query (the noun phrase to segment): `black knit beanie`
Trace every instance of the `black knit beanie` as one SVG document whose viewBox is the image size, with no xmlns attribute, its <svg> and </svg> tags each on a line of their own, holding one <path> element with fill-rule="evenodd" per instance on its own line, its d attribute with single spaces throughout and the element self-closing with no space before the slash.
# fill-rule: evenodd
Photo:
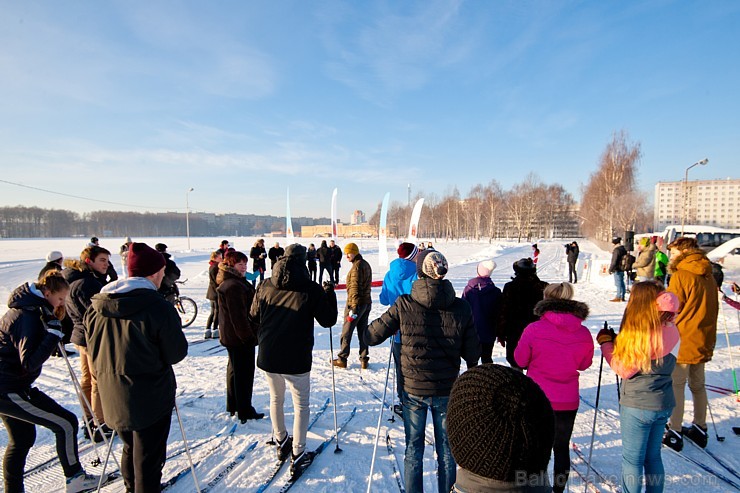
<svg viewBox="0 0 740 493">
<path fill-rule="evenodd" d="M 447 427 L 452 455 L 459 466 L 477 475 L 501 481 L 514 482 L 517 477 L 517 471 L 524 471 L 527 475 L 536 474 L 546 471 L 554 438 L 554 415 L 548 399 L 538 385 L 527 376 L 510 368 L 493 364 L 485 364 L 468 370 L 458 378 L 452 389 L 448 406 Z"/>
</svg>

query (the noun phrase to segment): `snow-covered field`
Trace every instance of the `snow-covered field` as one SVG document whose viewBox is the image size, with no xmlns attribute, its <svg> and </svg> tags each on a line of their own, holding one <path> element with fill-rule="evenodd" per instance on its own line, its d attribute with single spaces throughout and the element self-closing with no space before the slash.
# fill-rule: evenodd
<svg viewBox="0 0 740 493">
<path fill-rule="evenodd" d="M 348 370 L 336 370 L 337 411 L 340 423 L 356 407 L 358 412 L 340 435 L 342 454 L 334 454 L 333 442 L 295 486 L 294 491 L 365 491 L 372 455 L 380 404 L 369 388 L 382 395 L 389 355 L 388 345 L 370 349 L 370 369 L 361 373 L 368 386 L 361 383 L 356 337 Z M 178 402 L 190 444 L 198 444 L 236 422 L 225 411 L 226 352 L 218 350 L 217 340 L 190 345 L 188 357 L 175 367 L 179 385 Z M 241 456 L 214 491 L 255 491 L 274 462 L 274 450 L 264 443 L 270 436 L 270 419 L 239 425 L 232 436 L 213 440 L 192 451 L 201 488 L 233 461 Z M 492 276 L 499 288 L 511 278 L 513 261 L 530 255 L 530 244 L 473 242 L 435 242 L 435 247 L 446 255 L 451 267 L 448 276 L 459 295 L 481 259 L 493 258 L 498 266 Z M 85 245 L 85 238 L 48 240 L 0 240 L 0 297 L 4 300 L 19 283 L 36 278 L 48 250 L 60 250 L 68 257 L 77 256 Z M 181 293 L 196 299 L 200 310 L 196 322 L 184 331 L 192 343 L 201 340 L 209 308 L 206 298 L 208 256 L 222 238 L 192 238 L 190 251 L 185 238 L 133 238 L 138 241 L 166 243 L 187 282 Z M 607 412 L 597 414 L 593 464 L 607 481 L 598 481 L 599 490 L 616 491 L 620 473 L 621 447 L 615 374 L 605 365 L 601 379 L 600 408 Z M 611 276 L 600 275 L 600 268 L 611 255 L 582 240 L 580 269 L 588 265 L 576 286 L 576 299 L 588 304 L 592 314 L 585 323 L 595 335 L 605 322 L 617 329 L 626 304 L 608 302 L 615 295 Z M 732 433 L 732 426 L 740 426 L 736 398 L 713 390 L 709 395 L 718 434 L 727 438 L 719 443 L 710 422 L 708 449 L 734 471 L 723 468 L 715 459 L 687 443 L 684 454 L 739 485 L 740 439 Z M 736 491 L 734 486 L 665 448 L 663 454 L 667 477 L 666 491 Z M 719 317 L 717 346 L 713 360 L 706 367 L 707 383 L 719 387 L 732 388 L 732 374 L 725 333 L 727 329 L 736 364 L 740 359 L 740 334 L 737 313 L 724 304 Z M 403 430 L 401 421 L 387 422 L 387 410 L 383 419 L 372 491 L 399 491 L 392 466 L 403 463 Z M 311 412 L 316 412 L 332 394 L 329 330 L 317 326 L 312 377 Z M 582 404 L 576 422 L 572 440 L 587 456 L 595 411 L 587 404 L 596 402 L 600 355 L 597 349 L 592 367 L 581 375 Z M 51 357 L 36 385 L 80 416 L 80 409 L 63 359 Z M 539 242 L 540 251 L 539 277 L 547 281 L 567 280 L 564 241 Z M 27 492 L 58 491 L 63 485 L 60 466 L 26 478 Z M 39 427 L 37 443 L 29 455 L 27 469 L 54 455 L 52 434 Z M 309 433 L 309 449 L 334 432 L 331 404 Z M 375 279 L 382 279 L 386 268 L 378 266 L 378 240 L 357 240 L 363 255 L 373 267 Z M 263 374 L 257 369 L 253 402 L 258 411 L 269 411 L 269 393 Z M 425 461 L 425 491 L 436 491 L 435 465 L 432 448 L 428 446 Z M 186 454 L 180 454 L 166 462 L 163 481 L 187 466 Z M 182 436 L 175 418 L 170 433 L 170 453 L 182 449 Z M 114 264 L 120 272 L 118 249 L 122 239 L 103 239 L 100 244 L 112 251 Z M 237 249 L 248 252 L 255 238 L 229 238 Z M 174 492 L 195 491 L 190 475 L 174 485 Z M 82 456 L 83 464 L 91 473 L 100 470 L 89 465 L 96 453 L 88 449 Z M 740 281 L 740 268 L 726 271 L 726 279 Z M 397 463 L 385 446 L 386 430 L 390 435 Z M 374 301 L 371 320 L 379 316 L 386 308 Z M 496 363 L 505 364 L 503 349 L 497 346 L 494 353 Z M 584 462 L 573 452 L 574 469 L 585 471 Z M 333 328 L 334 348 L 339 346 L 340 323 Z M 285 481 L 286 466 L 272 486 L 275 490 Z M 584 487 L 576 474 L 571 475 L 571 489 Z M 8 437 L 4 431 L 0 432 L 0 453 L 4 452 Z M 120 480 L 104 490 L 125 491 Z M 337 292 L 341 311 L 346 300 L 346 292 Z M 690 423 L 692 408 L 688 403 L 684 422 Z M 77 357 L 71 357 L 72 366 L 79 373 Z M 377 300 L 380 288 L 373 289 L 373 299 Z M 289 429 L 293 413 L 286 411 Z M 253 450 L 243 452 L 254 442 L 259 442 Z M 347 275 L 345 263 L 339 276 Z M 120 458 L 120 444 L 113 449 Z M 301 239 L 306 245 L 314 239 Z"/>
</svg>

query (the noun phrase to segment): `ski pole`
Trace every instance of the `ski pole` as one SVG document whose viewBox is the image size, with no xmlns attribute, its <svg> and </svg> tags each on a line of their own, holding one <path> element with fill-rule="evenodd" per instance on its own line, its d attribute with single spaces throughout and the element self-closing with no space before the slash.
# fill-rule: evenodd
<svg viewBox="0 0 740 493">
<path fill-rule="evenodd" d="M 97 458 L 93 460 L 92 465 L 95 466 L 102 464 L 98 450 L 94 435 L 89 422 L 84 416 L 85 414 L 85 410 L 88 410 L 97 428 L 101 426 L 92 410 L 91 405 L 82 391 L 81 386 L 72 367 L 65 349 L 60 339 L 58 343 L 58 348 L 66 364 L 81 407 L 83 412 L 83 419 L 91 441 L 92 441 L 94 451 Z M 101 431 L 101 435 L 105 439 L 104 435 Z"/>
<path fill-rule="evenodd" d="M 716 440 L 719 442 L 723 442 L 725 441 L 725 437 L 718 434 L 716 425 L 711 408 L 711 406 L 709 402 L 709 399 L 707 399 L 707 406 L 713 426 L 715 434 Z"/>
<path fill-rule="evenodd" d="M 108 444 L 107 451 L 101 474 L 100 474 L 98 486 L 96 491 L 99 493 L 103 485 L 104 479 L 109 458 L 112 453 L 112 449 L 116 431 L 114 429 Z"/>
<path fill-rule="evenodd" d="M 733 354 L 728 331 L 725 311 L 722 306 L 722 315 L 725 334 L 728 348 L 728 352 L 730 357 L 730 362 L 732 369 L 733 382 L 733 386 L 734 392 L 736 396 L 736 400 L 740 402 L 740 391 L 738 387 L 738 383 L 737 379 L 736 370 L 734 363 L 732 354 Z M 738 317 L 740 317 L 740 311 L 738 311 Z M 740 326 L 740 319 L 739 324 Z"/>
<path fill-rule="evenodd" d="M 380 434 L 381 422 L 382 422 L 383 412 L 385 405 L 389 379 L 393 345 L 393 341 L 391 338 L 391 351 L 389 355 L 388 365 L 387 366 L 385 383 L 379 415 L 374 444 L 370 470 L 368 481 L 367 493 L 371 492 L 373 477 L 373 473 L 377 452 L 377 447 Z"/>
<path fill-rule="evenodd" d="M 190 452 L 190 449 L 186 437 L 185 431 L 181 417 L 178 405 L 175 399 L 175 409 L 182 435 L 185 449 L 187 455 L 194 481 L 197 493 L 201 491 L 194 467 L 194 466 Z"/>
<path fill-rule="evenodd" d="M 600 360 L 596 399 L 594 413 L 594 417 L 592 427 L 592 432 L 590 442 L 589 452 L 587 464 L 586 479 L 584 487 L 584 493 L 588 493 L 588 477 L 591 470 L 591 464 L 593 449 L 593 447 L 598 410 L 600 395 L 601 377 L 602 377 L 604 357 L 602 352 Z M 604 324 L 604 328 L 608 327 L 607 321 Z"/>
<path fill-rule="evenodd" d="M 330 347 L 330 364 L 332 376 L 332 393 L 333 397 L 334 419 L 335 443 L 335 449 L 334 453 L 340 453 L 342 450 L 339 445 L 337 418 L 337 406 L 336 395 L 335 374 L 335 370 L 333 362 L 333 342 L 332 327 L 329 327 Z"/>
<path fill-rule="evenodd" d="M 390 417 L 389 421 L 395 423 L 395 399 L 397 386 L 396 381 L 397 362 L 395 357 L 393 357 L 394 363 L 393 383 L 391 391 L 392 400 L 391 403 L 391 410 Z M 391 342 L 391 355 L 393 356 L 394 352 L 395 342 L 392 335 Z"/>
</svg>

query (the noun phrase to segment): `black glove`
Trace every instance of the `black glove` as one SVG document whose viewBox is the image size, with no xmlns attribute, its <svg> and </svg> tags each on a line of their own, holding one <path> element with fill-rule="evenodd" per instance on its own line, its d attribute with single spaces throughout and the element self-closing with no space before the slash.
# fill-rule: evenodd
<svg viewBox="0 0 740 493">
<path fill-rule="evenodd" d="M 62 325 L 60 320 L 46 307 L 42 307 L 41 312 L 41 320 L 46 330 L 56 336 L 60 339 L 62 339 L 64 335 L 62 331 Z"/>
<path fill-rule="evenodd" d="M 334 283 L 330 281 L 324 281 L 322 285 L 323 288 L 326 293 L 333 292 L 334 290 Z"/>
<path fill-rule="evenodd" d="M 616 337 L 616 334 L 612 328 L 604 328 L 599 331 L 596 338 L 597 341 L 600 345 L 609 342 L 613 342 Z"/>
</svg>

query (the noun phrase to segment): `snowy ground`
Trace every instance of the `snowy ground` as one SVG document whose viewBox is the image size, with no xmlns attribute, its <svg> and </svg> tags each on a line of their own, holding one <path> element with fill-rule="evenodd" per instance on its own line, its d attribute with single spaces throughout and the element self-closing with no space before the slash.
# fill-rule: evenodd
<svg viewBox="0 0 740 493">
<path fill-rule="evenodd" d="M 349 369 L 336 371 L 337 410 L 340 423 L 357 406 L 357 413 L 340 435 L 342 453 L 335 456 L 333 442 L 295 487 L 294 491 L 365 491 L 368 477 L 380 405 L 369 388 L 361 383 L 355 338 Z M 217 340 L 190 345 L 189 356 L 174 368 L 178 377 L 180 409 L 189 441 L 196 445 L 236 421 L 225 413 L 224 384 L 227 353 L 218 351 Z M 255 491 L 274 462 L 273 450 L 263 443 L 270 437 L 270 419 L 239 425 L 232 437 L 218 438 L 192 451 L 201 488 L 236 458 L 245 455 L 213 490 L 222 491 Z M 499 288 L 511 278 L 513 261 L 530 254 L 530 245 L 512 243 L 436 242 L 434 246 L 445 254 L 451 265 L 449 276 L 459 295 L 481 259 L 494 258 L 498 266 L 492 276 Z M 76 256 L 84 246 L 85 239 L 0 240 L 0 299 L 5 299 L 18 284 L 36 277 L 48 250 L 60 250 L 67 256 Z M 192 343 L 201 340 L 209 308 L 206 298 L 208 256 L 222 238 L 192 238 L 189 252 L 185 238 L 134 238 L 152 244 L 161 240 L 168 245 L 187 282 L 181 293 L 196 299 L 200 310 L 196 322 L 184 331 Z M 615 294 L 611 277 L 599 273 L 610 254 L 583 240 L 579 267 L 588 266 L 576 287 L 576 299 L 588 304 L 592 313 L 586 324 L 595 335 L 605 322 L 617 329 L 625 304 L 608 302 Z M 615 375 L 606 365 L 602 375 L 600 408 L 608 411 L 597 416 L 593 456 L 594 467 L 608 479 L 597 484 L 603 491 L 618 491 L 612 482 L 619 483 L 621 452 Z M 718 442 L 710 425 L 708 449 L 720 457 L 736 475 L 740 465 L 740 438 L 733 434 L 731 426 L 740 426 L 737 401 L 724 393 L 709 392 L 710 403 L 719 435 L 726 436 L 726 441 Z M 732 388 L 731 362 L 724 333 L 727 328 L 736 363 L 740 358 L 740 332 L 736 313 L 724 305 L 719 320 L 717 349 L 714 358 L 706 367 L 707 384 Z M 734 487 L 670 451 L 662 451 L 667 474 L 666 491 L 686 491 L 692 487 L 704 491 L 735 491 Z M 399 465 L 403 463 L 403 430 L 400 420 L 390 424 L 387 411 L 383 420 L 372 491 L 399 491 L 393 473 L 394 460 L 385 447 L 384 438 L 388 430 Z M 314 413 L 332 394 L 329 330 L 317 326 L 312 377 L 311 408 Z M 587 403 L 596 401 L 600 354 L 597 349 L 593 366 L 581 375 L 582 402 L 572 440 L 587 455 L 595 412 Z M 36 385 L 79 416 L 80 410 L 64 360 L 51 357 Z M 539 274 L 544 281 L 559 281 L 567 278 L 563 241 L 541 242 Z M 370 349 L 371 368 L 361 376 L 382 395 L 389 353 L 388 345 Z M 61 467 L 54 467 L 26 478 L 27 492 L 58 491 L 62 485 Z M 54 455 L 52 434 L 40 428 L 26 468 L 30 468 Z M 330 405 L 309 434 L 310 449 L 333 432 L 333 409 Z M 738 484 L 740 480 L 708 455 L 687 444 L 685 454 Z M 378 267 L 377 240 L 358 240 L 362 253 L 373 267 L 375 279 L 382 279 L 386 267 Z M 260 411 L 269 411 L 269 392 L 261 370 L 256 373 L 253 404 Z M 434 456 L 429 446 L 425 460 L 425 490 L 436 491 Z M 167 461 L 163 479 L 169 478 L 188 464 L 184 453 Z M 169 453 L 182 448 L 182 438 L 176 421 L 172 424 Z M 183 492 L 195 490 L 190 475 L 176 484 L 172 491 Z M 248 251 L 255 238 L 230 238 L 237 249 Z M 88 449 L 82 456 L 83 464 L 93 473 L 99 469 L 88 465 L 96 454 Z M 117 253 L 120 240 L 103 239 L 102 245 Z M 740 281 L 740 269 L 726 271 L 726 279 Z M 379 316 L 385 308 L 374 301 L 371 320 Z M 503 349 L 496 347 L 495 362 L 505 364 Z M 570 486 L 575 491 L 584 486 L 574 473 Z M 585 471 L 584 463 L 573 453 L 574 468 Z M 335 351 L 339 343 L 340 324 L 333 329 Z M 8 436 L 0 431 L 0 452 L 4 451 Z M 275 490 L 284 481 L 286 468 L 272 485 Z M 124 491 L 120 480 L 104 490 Z M 338 291 L 340 311 L 346 300 L 346 292 Z M 120 273 L 120 257 L 114 253 L 113 260 Z M 71 357 L 72 366 L 79 374 L 77 357 Z M 691 405 L 687 405 L 685 420 L 690 423 Z M 251 443 L 259 442 L 255 449 L 242 454 Z M 373 300 L 377 300 L 380 288 L 373 289 Z M 286 411 L 288 423 L 292 422 L 292 412 Z M 347 268 L 344 264 L 340 276 L 345 277 Z M 120 444 L 113 449 L 120 458 Z"/>
</svg>

